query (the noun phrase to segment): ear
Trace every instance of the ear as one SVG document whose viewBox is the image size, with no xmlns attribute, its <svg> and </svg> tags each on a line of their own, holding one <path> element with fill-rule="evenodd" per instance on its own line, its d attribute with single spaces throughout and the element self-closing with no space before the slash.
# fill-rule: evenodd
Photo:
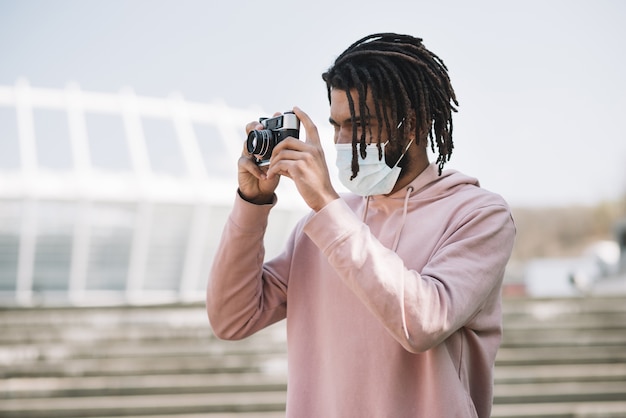
<svg viewBox="0 0 626 418">
<path fill-rule="evenodd" d="M 414 109 L 410 109 L 407 115 L 404 119 L 404 130 L 405 136 L 407 140 L 413 140 L 414 142 L 418 142 L 418 138 L 416 138 L 416 126 L 417 120 L 416 113 Z M 419 134 L 419 139 L 423 138 L 423 134 L 421 131 Z"/>
<path fill-rule="evenodd" d="M 428 145 L 428 134 L 431 128 L 432 124 L 432 120 L 427 118 L 419 123 L 421 126 L 417 127 L 418 122 L 416 110 L 411 109 L 407 117 L 408 123 L 406 130 L 409 139 L 413 139 L 416 144 L 423 145 Z M 416 139 L 416 128 L 420 128 L 417 133 L 418 137 Z"/>
</svg>

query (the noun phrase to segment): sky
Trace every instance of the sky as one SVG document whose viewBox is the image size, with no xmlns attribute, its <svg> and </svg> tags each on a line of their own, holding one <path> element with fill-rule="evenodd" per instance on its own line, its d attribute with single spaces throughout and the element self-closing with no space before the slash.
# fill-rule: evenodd
<svg viewBox="0 0 626 418">
<path fill-rule="evenodd" d="M 139 95 L 166 97 L 176 91 L 188 100 L 204 102 L 222 101 L 236 108 L 260 108 L 271 112 L 289 110 L 296 104 L 308 113 L 320 128 L 324 147 L 332 147 L 326 91 L 320 75 L 347 46 L 363 36 L 378 32 L 398 32 L 417 36 L 447 64 L 460 105 L 454 121 L 455 150 L 448 166 L 478 178 L 482 186 L 504 196 L 513 206 L 587 205 L 620 198 L 626 194 L 626 135 L 622 126 L 626 107 L 626 2 L 617 0 L 433 1 L 361 1 L 317 0 L 313 1 L 111 0 L 0 0 L 0 85 L 12 85 L 22 76 L 34 87 L 62 89 L 72 81 L 84 90 L 114 93 L 129 86 Z"/>
</svg>

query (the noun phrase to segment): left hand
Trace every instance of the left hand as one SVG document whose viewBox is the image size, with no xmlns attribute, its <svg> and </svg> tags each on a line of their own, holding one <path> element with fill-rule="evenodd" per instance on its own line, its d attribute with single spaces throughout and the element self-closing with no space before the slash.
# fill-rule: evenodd
<svg viewBox="0 0 626 418">
<path fill-rule="evenodd" d="M 277 176 L 284 176 L 293 180 L 299 192 L 309 207 L 317 212 L 329 203 L 340 197 L 331 184 L 329 173 L 317 128 L 308 115 L 295 106 L 293 110 L 299 119 L 306 133 L 306 142 L 290 137 L 280 142 L 273 150 L 269 168 L 266 174 L 268 181 Z"/>
</svg>

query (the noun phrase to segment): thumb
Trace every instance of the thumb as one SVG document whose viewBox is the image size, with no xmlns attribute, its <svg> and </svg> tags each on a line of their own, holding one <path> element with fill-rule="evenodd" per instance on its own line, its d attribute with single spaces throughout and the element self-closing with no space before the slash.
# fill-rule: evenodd
<svg viewBox="0 0 626 418">
<path fill-rule="evenodd" d="M 296 115 L 300 121 L 306 133 L 306 143 L 318 145 L 320 144 L 319 134 L 316 126 L 308 115 L 298 107 L 294 107 L 293 111 Z"/>
</svg>

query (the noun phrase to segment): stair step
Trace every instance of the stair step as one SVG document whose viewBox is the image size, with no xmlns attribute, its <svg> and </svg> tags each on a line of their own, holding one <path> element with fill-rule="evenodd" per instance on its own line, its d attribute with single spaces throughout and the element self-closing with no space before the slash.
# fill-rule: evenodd
<svg viewBox="0 0 626 418">
<path fill-rule="evenodd" d="M 611 401 L 626 400 L 626 379 L 625 381 L 609 382 L 558 382 L 523 384 L 499 384 L 494 389 L 494 402 L 498 404 L 514 403 L 567 402 L 582 402 Z"/>
<path fill-rule="evenodd" d="M 149 394 L 204 393 L 285 391 L 287 378 L 285 374 L 279 373 L 224 373 L 220 374 L 173 375 L 139 375 L 92 377 L 36 378 L 5 379 L 0 382 L 0 394 L 5 394 L 0 398 L 9 398 L 14 399 L 23 398 L 101 396 L 121 396 Z"/>
<path fill-rule="evenodd" d="M 124 415 L 125 418 L 285 418 L 285 411 L 256 411 L 254 412 L 237 412 L 213 413 L 213 412 L 198 414 L 180 414 L 178 413 L 174 415 L 166 414 L 168 415 L 137 415 L 133 416 L 129 415 Z M 120 416 L 108 416 L 106 417 L 91 417 L 94 418 L 116 418 Z"/>
<path fill-rule="evenodd" d="M 517 348 L 503 347 L 498 351 L 496 361 L 496 367 L 512 365 L 529 365 L 552 364 L 594 364 L 611 362 L 618 363 L 626 363 L 626 351 L 623 346 L 608 345 L 604 346 L 597 345 L 591 346 L 570 346 L 562 348 L 546 347 L 531 347 Z"/>
<path fill-rule="evenodd" d="M 599 402 L 577 402 L 555 403 L 541 403 L 531 404 L 527 403 L 509 404 L 494 404 L 492 411 L 491 418 L 624 418 L 626 415 L 626 401 L 622 400 L 621 401 Z"/>
<path fill-rule="evenodd" d="M 626 333 L 622 333 L 626 320 L 626 316 L 621 327 L 614 329 L 600 329 L 596 328 L 590 329 L 529 329 L 519 330 L 513 329 L 505 324 L 505 333 L 502 343 L 502 347 L 520 348 L 529 347 L 557 347 L 578 346 L 582 345 L 590 347 L 595 346 L 604 346 L 609 345 L 626 346 Z"/>
<path fill-rule="evenodd" d="M 561 364 L 539 365 L 507 366 L 497 366 L 494 371 L 496 385 L 516 383 L 539 383 L 562 382 L 574 381 L 579 382 L 601 381 L 612 382 L 621 382 L 626 381 L 626 363 L 621 364 L 617 363 L 595 363 L 591 364 Z"/>
<path fill-rule="evenodd" d="M 271 354 L 252 354 L 247 356 L 235 355 L 213 356 L 189 356 L 168 359 L 142 358 L 100 359 L 73 359 L 57 361 L 53 363 L 47 362 L 24 363 L 4 366 L 0 371 L 0 378 L 25 377 L 101 376 L 116 376 L 128 374 L 142 374 L 146 375 L 155 374 L 202 373 L 225 373 L 260 372 L 283 367 L 281 357 Z"/>
<path fill-rule="evenodd" d="M 4 418 L 44 418 L 58 417 L 71 418 L 80 417 L 84 418 L 110 415 L 111 416 L 162 414 L 188 414 L 224 412 L 284 411 L 286 399 L 286 395 L 284 391 L 276 392 L 226 393 L 159 395 L 120 396 L 105 396 L 66 398 L 5 399 L 0 405 L 0 415 Z"/>
</svg>

